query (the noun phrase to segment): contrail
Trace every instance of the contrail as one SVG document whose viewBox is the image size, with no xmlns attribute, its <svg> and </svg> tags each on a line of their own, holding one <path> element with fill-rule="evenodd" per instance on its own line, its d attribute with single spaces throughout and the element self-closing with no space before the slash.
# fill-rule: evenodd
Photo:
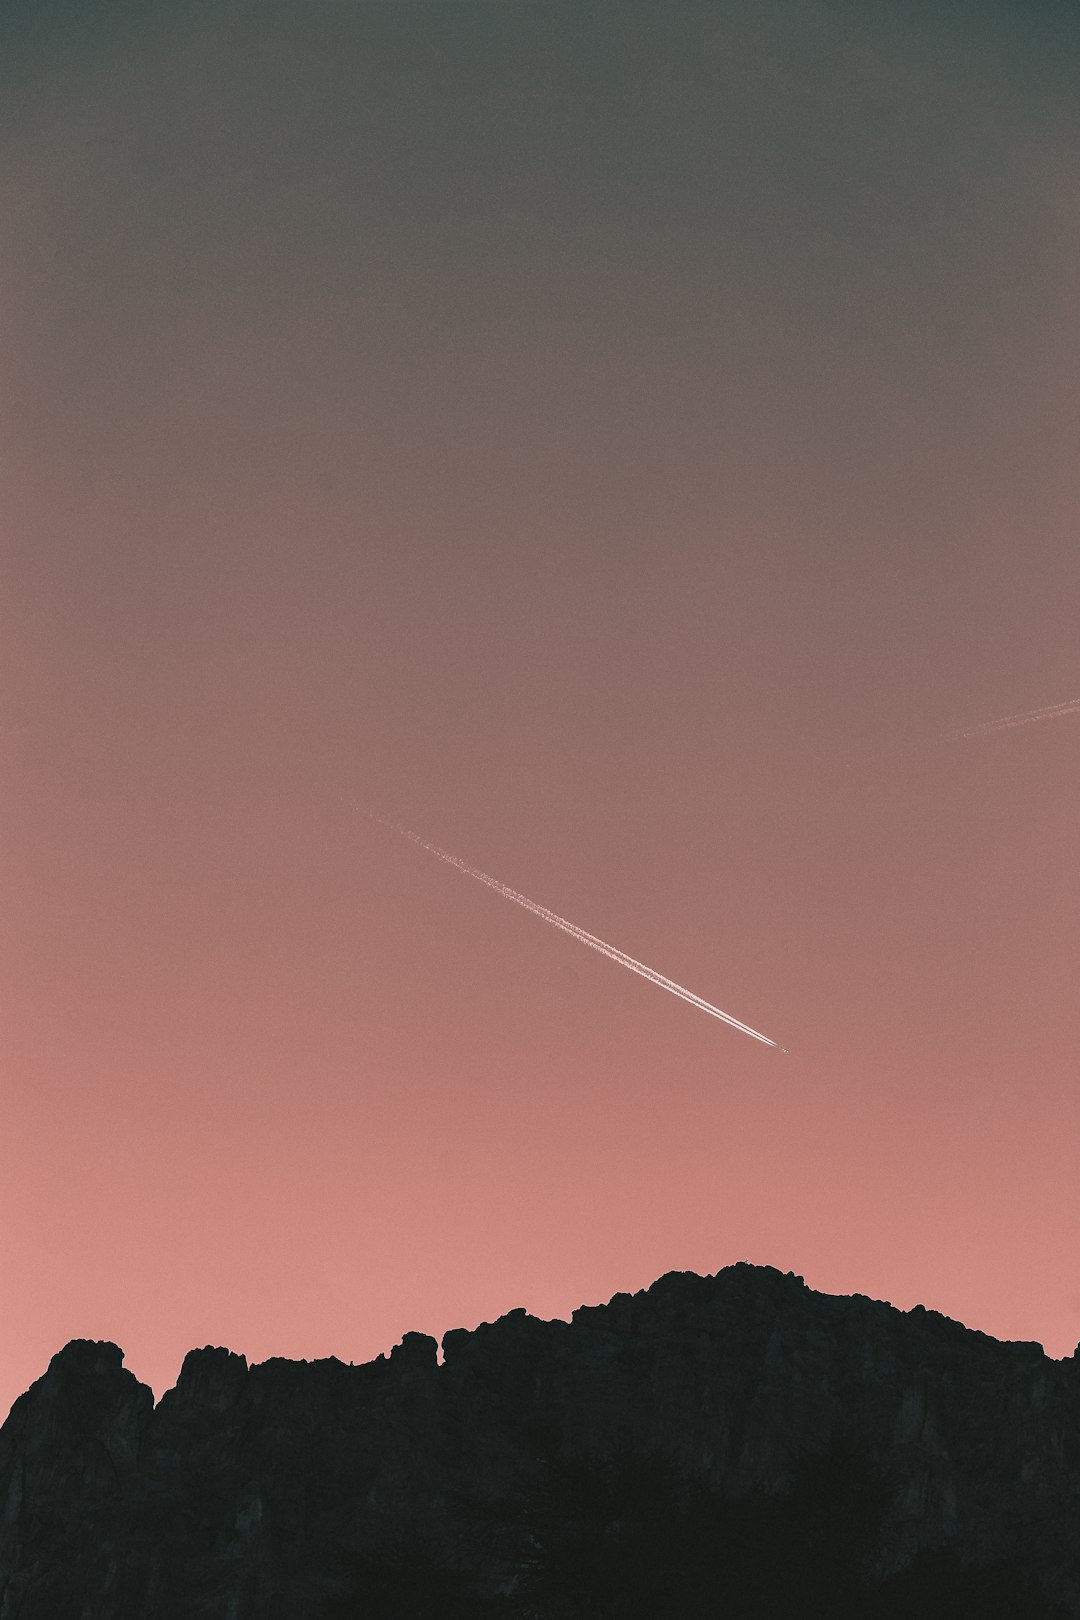
<svg viewBox="0 0 1080 1620">
<path fill-rule="evenodd" d="M 943 734 L 938 740 L 943 743 L 977 738 L 1008 729 L 1032 724 L 1080 712 L 1080 697 L 1063 702 L 957 729 Z"/>
<path fill-rule="evenodd" d="M 455 868 L 529 911 L 583 944 L 758 1041 L 783 1053 L 789 1052 L 779 1042 L 752 1028 L 661 974 L 518 892 L 494 877 L 469 865 L 456 856 L 398 824 L 387 821 L 369 812 L 370 818 L 437 857 L 441 861 Z"/>
</svg>

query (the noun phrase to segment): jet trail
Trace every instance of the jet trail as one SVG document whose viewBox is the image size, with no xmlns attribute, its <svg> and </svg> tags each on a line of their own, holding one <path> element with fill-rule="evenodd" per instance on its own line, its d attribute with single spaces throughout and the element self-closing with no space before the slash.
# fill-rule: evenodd
<svg viewBox="0 0 1080 1620">
<path fill-rule="evenodd" d="M 951 742 L 972 739 L 1002 731 L 1080 712 L 1080 697 L 1063 702 L 973 725 L 959 728 L 944 734 L 939 738 L 939 742 Z"/>
<path fill-rule="evenodd" d="M 508 886 L 406 828 L 369 813 L 371 819 L 388 828 L 466 875 L 487 886 L 583 944 L 758 1041 L 783 1053 L 789 1051 L 776 1041 L 747 1025 L 659 973 Z"/>
</svg>

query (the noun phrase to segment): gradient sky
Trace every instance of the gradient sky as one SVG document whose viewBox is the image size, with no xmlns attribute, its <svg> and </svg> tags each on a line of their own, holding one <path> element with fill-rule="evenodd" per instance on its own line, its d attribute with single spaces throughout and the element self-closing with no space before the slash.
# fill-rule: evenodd
<svg viewBox="0 0 1080 1620">
<path fill-rule="evenodd" d="M 800 1272 L 813 1287 L 923 1304 L 1062 1356 L 1080 1340 L 1080 716 L 943 745 L 941 732 L 1079 695 L 1080 45 L 1072 6 L 752 0 L 285 0 L 8 3 L 0 29 L 0 745 L 3 767 L 0 1215 L 0 1408 L 73 1336 L 113 1338 L 160 1392 L 190 1346 L 221 1342 L 247 1354 L 368 1359 L 409 1331 L 469 1326 L 519 1305 L 550 1317 L 682 1268 L 711 1271 L 742 1257 Z M 629 974 L 364 817 L 395 818 L 786 1044 L 785 1058 Z"/>
</svg>

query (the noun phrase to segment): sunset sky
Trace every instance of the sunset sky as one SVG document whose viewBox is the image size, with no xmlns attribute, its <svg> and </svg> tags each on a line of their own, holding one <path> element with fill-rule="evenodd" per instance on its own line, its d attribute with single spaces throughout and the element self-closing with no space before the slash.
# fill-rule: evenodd
<svg viewBox="0 0 1080 1620">
<path fill-rule="evenodd" d="M 0 27 L 0 1298 L 0 1410 L 74 1337 L 112 1338 L 160 1393 L 191 1345 L 225 1344 L 249 1356 L 371 1358 L 414 1328 L 437 1334 L 519 1307 L 553 1317 L 680 1268 L 711 1272 L 742 1257 L 801 1273 L 812 1287 L 926 1306 L 1063 1356 L 1080 1340 L 1080 713 L 956 742 L 943 733 L 1080 696 L 1080 24 L 1071 5 L 812 0 L 8 0 Z M 791 1048 L 782 1056 L 571 940 L 368 817 L 369 811 L 413 829 Z"/>
</svg>

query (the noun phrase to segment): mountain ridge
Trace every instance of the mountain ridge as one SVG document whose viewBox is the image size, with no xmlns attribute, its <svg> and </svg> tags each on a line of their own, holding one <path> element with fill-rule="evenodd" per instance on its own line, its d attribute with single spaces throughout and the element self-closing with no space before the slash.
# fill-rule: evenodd
<svg viewBox="0 0 1080 1620">
<path fill-rule="evenodd" d="M 806 1467 L 849 1450 L 854 1461 L 833 1467 L 823 1498 L 861 1467 L 881 1492 L 880 1522 L 861 1551 L 845 1550 L 854 1580 L 877 1592 L 937 1558 L 968 1572 L 1001 1565 L 1064 1615 L 1080 1617 L 1080 1354 L 1055 1362 L 1033 1341 L 1002 1341 L 918 1305 L 908 1312 L 864 1295 L 822 1295 L 794 1274 L 741 1262 L 711 1275 L 671 1271 L 646 1288 L 547 1322 L 520 1309 L 441 1339 L 409 1332 L 389 1354 L 355 1366 L 336 1359 L 255 1362 L 219 1346 L 188 1351 L 175 1385 L 156 1402 L 109 1341 L 71 1340 L 14 1406 L 0 1433 L 0 1620 L 180 1620 L 319 1620 L 358 1591 L 356 1614 L 378 1614 L 375 1585 L 389 1589 L 387 1614 L 427 1613 L 394 1587 L 389 1550 L 414 1547 L 401 1565 L 414 1573 L 423 1552 L 464 1593 L 462 1613 L 603 1614 L 607 1587 L 575 1609 L 573 1591 L 551 1596 L 551 1570 L 566 1560 L 568 1497 L 551 1506 L 551 1482 L 589 1469 L 588 1503 L 601 1503 L 613 1480 L 653 1468 L 643 1525 L 657 1521 L 656 1503 L 698 1491 L 709 1498 L 710 1545 L 723 1539 L 715 1515 L 746 1503 L 775 1537 L 805 1542 L 802 1520 L 777 1530 L 776 1504 L 795 1500 Z M 623 1495 L 590 1544 L 616 1540 L 634 1516 Z M 752 1607 L 686 1608 L 683 1613 L 752 1614 Z M 707 1578 L 722 1589 L 741 1553 Z M 529 1597 L 547 1559 L 548 1598 Z M 455 1612 L 445 1594 L 431 1613 Z M 841 1518 L 828 1535 L 846 1538 Z"/>
</svg>

